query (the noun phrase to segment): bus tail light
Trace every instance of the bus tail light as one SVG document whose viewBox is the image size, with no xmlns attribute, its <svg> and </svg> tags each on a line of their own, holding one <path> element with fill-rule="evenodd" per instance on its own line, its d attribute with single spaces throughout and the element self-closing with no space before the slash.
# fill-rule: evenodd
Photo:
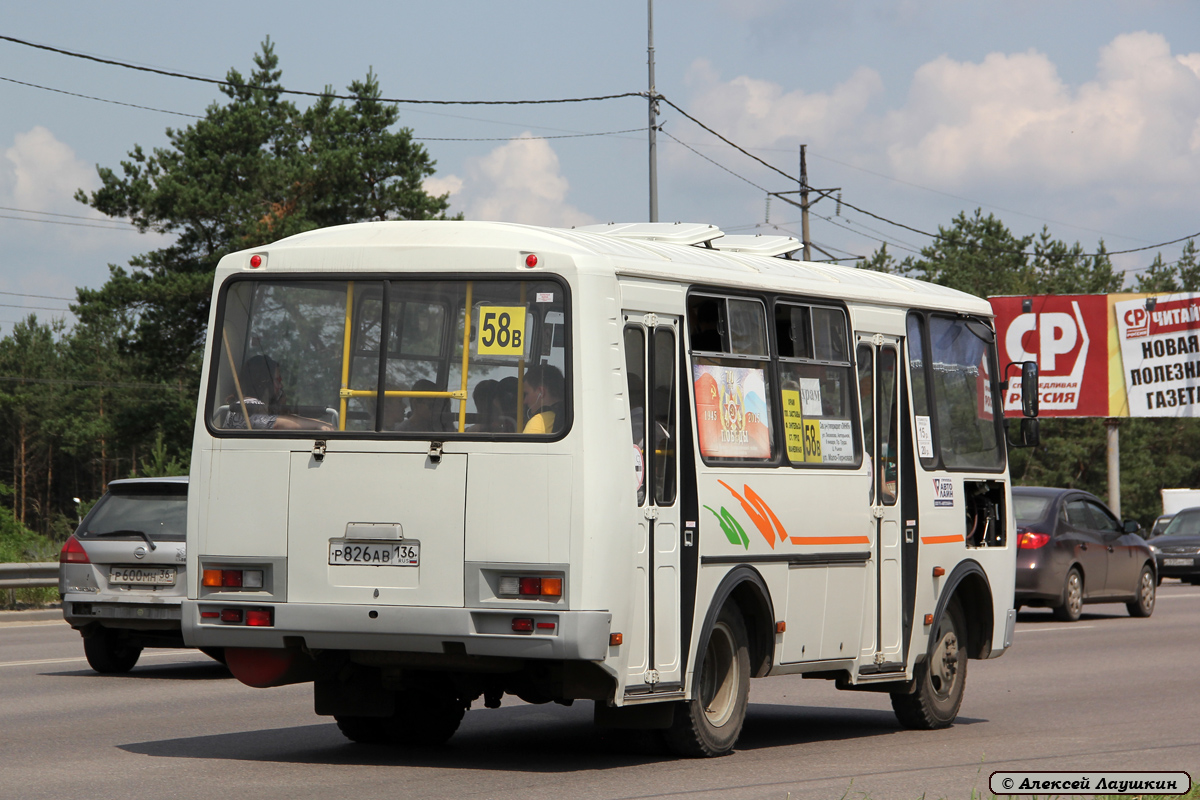
<svg viewBox="0 0 1200 800">
<path fill-rule="evenodd" d="M 532 632 L 534 629 L 534 621 L 532 618 L 521 617 L 517 618 L 513 618 L 511 627 L 514 632 Z"/>
<path fill-rule="evenodd" d="M 246 613 L 246 622 L 247 626 L 267 627 L 273 626 L 273 613 L 272 609 L 249 609 Z"/>
<path fill-rule="evenodd" d="M 559 577 L 527 576 L 518 576 L 508 575 L 500 577 L 497 592 L 499 596 L 514 596 L 524 598 L 561 598 L 563 593 L 563 579 Z"/>
<path fill-rule="evenodd" d="M 215 588 L 230 589 L 263 589 L 263 570 L 221 569 L 204 569 L 202 573 L 202 586 Z"/>
<path fill-rule="evenodd" d="M 85 549 L 76 537 L 72 534 L 67 539 L 60 551 L 60 556 L 59 560 L 60 564 L 74 563 L 89 564 L 90 560 Z"/>
<path fill-rule="evenodd" d="M 220 611 L 220 620 L 225 623 L 241 624 L 243 620 L 243 610 L 239 608 L 225 608 Z"/>
</svg>

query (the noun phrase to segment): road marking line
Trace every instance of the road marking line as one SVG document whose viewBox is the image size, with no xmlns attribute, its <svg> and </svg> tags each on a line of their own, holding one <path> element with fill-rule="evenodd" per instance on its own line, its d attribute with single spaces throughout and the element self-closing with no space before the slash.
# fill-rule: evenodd
<svg viewBox="0 0 1200 800">
<path fill-rule="evenodd" d="M 0 627 L 49 627 L 66 625 L 65 620 L 58 620 L 54 621 L 0 621 Z"/>
<path fill-rule="evenodd" d="M 1200 597 L 1200 593 L 1193 593 L 1181 594 L 1173 593 L 1163 594 L 1161 590 L 1156 594 L 1158 599 L 1190 598 Z"/>
<path fill-rule="evenodd" d="M 1096 627 L 1095 625 L 1065 625 L 1050 627 L 1025 628 L 1016 630 L 1016 632 L 1040 632 L 1049 631 L 1072 630 L 1079 630 L 1088 629 Z"/>
<path fill-rule="evenodd" d="M 16 666 L 47 665 L 80 662 L 86 661 L 86 657 L 70 657 L 66 658 L 32 660 L 26 661 L 0 662 L 0 668 Z M 144 652 L 141 657 L 157 657 L 176 656 L 188 654 L 198 654 L 198 651 L 187 649 L 170 649 L 153 652 Z"/>
</svg>

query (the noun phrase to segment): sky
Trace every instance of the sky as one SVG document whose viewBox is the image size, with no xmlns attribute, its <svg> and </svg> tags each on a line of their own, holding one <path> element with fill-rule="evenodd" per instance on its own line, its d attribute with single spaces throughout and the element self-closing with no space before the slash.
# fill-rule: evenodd
<svg viewBox="0 0 1200 800">
<path fill-rule="evenodd" d="M 1018 236 L 1042 231 L 1093 252 L 1102 239 L 1109 251 L 1138 249 L 1200 233 L 1200 2 L 1185 0 L 658 0 L 653 4 L 656 90 L 690 115 L 782 172 L 774 171 L 724 143 L 664 103 L 658 140 L 659 219 L 715 224 L 725 232 L 800 235 L 800 211 L 767 193 L 796 190 L 800 144 L 806 144 L 809 185 L 839 191 L 845 201 L 877 218 L 824 199 L 812 207 L 811 241 L 836 258 L 871 256 L 884 242 L 898 258 L 917 252 L 960 212 L 994 214 Z M 51 2 L 6 7 L 0 36 L 188 75 L 220 79 L 233 67 L 247 75 L 264 38 L 274 41 L 285 87 L 308 91 L 339 90 L 373 70 L 385 97 L 424 100 L 537 100 L 644 92 L 647 86 L 647 0 L 490 2 L 483 0 L 378 3 L 344 0 L 335 7 L 306 0 L 183 4 L 130 0 Z M 117 169 L 130 149 L 166 146 L 166 129 L 183 127 L 223 97 L 215 85 L 101 64 L 0 40 L 0 334 L 28 314 L 73 321 L 66 308 L 77 287 L 100 287 L 115 266 L 166 241 L 90 210 L 72 196 L 98 187 L 97 166 Z M 438 164 L 426 187 L 433 193 L 450 192 L 451 210 L 467 217 L 553 226 L 648 220 L 647 101 L 628 97 L 594 102 L 507 106 L 403 104 L 400 119 Z M 1160 253 L 1167 263 L 1179 258 L 1181 242 L 1113 257 L 1131 281 Z"/>
</svg>

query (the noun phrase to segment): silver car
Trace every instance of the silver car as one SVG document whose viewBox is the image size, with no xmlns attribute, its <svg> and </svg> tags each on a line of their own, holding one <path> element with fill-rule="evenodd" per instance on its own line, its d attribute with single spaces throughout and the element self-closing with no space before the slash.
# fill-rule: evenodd
<svg viewBox="0 0 1200 800">
<path fill-rule="evenodd" d="M 65 620 L 82 634 L 85 654 L 92 668 L 101 673 L 125 673 L 135 665 L 144 647 L 184 647 L 181 631 L 181 601 L 186 596 L 185 541 L 188 477 L 122 479 L 110 482 L 106 493 L 94 506 L 62 548 L 60 556 L 59 585 Z M 204 651 L 220 661 L 223 653 Z"/>
</svg>

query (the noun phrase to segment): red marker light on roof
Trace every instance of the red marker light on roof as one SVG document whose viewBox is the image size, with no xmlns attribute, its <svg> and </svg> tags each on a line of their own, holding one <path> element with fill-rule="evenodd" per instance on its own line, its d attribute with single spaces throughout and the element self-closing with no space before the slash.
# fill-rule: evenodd
<svg viewBox="0 0 1200 800">
<path fill-rule="evenodd" d="M 255 269 L 259 268 L 263 265 L 264 261 L 263 256 L 256 254 L 251 256 L 250 261 L 250 267 Z"/>
<path fill-rule="evenodd" d="M 530 268 L 536 267 L 538 263 L 538 257 L 534 254 L 530 254 L 526 257 L 525 262 L 526 266 Z"/>
</svg>

